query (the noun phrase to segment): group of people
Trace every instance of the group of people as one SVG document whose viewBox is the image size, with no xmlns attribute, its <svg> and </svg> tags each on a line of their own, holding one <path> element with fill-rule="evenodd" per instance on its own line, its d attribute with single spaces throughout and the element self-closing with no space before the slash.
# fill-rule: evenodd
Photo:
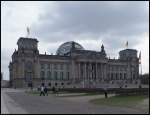
<svg viewBox="0 0 150 115">
<path fill-rule="evenodd" d="M 48 88 L 46 86 L 42 85 L 41 84 L 40 92 L 40 96 L 43 95 L 43 96 L 47 95 L 48 97 Z"/>
<path fill-rule="evenodd" d="M 40 91 L 40 96 L 43 95 L 43 96 L 47 95 L 48 97 L 48 88 L 46 86 L 42 85 L 41 84 Z M 58 89 L 54 87 L 52 88 L 53 94 L 54 92 L 57 96 L 58 92 Z"/>
<path fill-rule="evenodd" d="M 40 96 L 43 95 L 43 96 L 47 95 L 48 97 L 48 88 L 42 84 L 40 88 Z M 58 89 L 54 87 L 52 88 L 53 94 L 54 92 L 57 96 L 58 94 Z M 108 95 L 107 89 L 104 89 L 105 98 L 108 98 L 107 93 Z"/>
</svg>

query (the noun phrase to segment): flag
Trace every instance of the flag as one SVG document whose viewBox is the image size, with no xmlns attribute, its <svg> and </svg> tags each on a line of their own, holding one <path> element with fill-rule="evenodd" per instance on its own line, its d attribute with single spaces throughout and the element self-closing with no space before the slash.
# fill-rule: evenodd
<svg viewBox="0 0 150 115">
<path fill-rule="evenodd" d="M 128 40 L 125 45 L 128 49 Z"/>
<path fill-rule="evenodd" d="M 141 64 L 141 52 L 140 50 L 139 57 L 139 64 Z"/>
<path fill-rule="evenodd" d="M 27 35 L 31 34 L 30 33 L 29 27 L 27 27 Z"/>
</svg>

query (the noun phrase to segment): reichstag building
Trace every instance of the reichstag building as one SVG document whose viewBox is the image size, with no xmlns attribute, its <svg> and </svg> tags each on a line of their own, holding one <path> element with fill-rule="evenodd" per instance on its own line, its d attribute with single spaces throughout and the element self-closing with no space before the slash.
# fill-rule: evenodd
<svg viewBox="0 0 150 115">
<path fill-rule="evenodd" d="M 18 49 L 13 52 L 11 61 L 9 64 L 10 82 L 12 87 L 20 88 L 23 87 L 28 87 L 29 84 L 32 84 L 34 88 L 40 86 L 42 82 L 46 85 L 51 87 L 56 86 L 62 88 L 87 88 L 110 87 L 120 87 L 118 86 L 124 87 L 125 84 L 137 84 L 140 82 L 139 77 L 139 59 L 137 56 L 137 50 L 133 49 L 126 49 L 119 51 L 119 59 L 111 59 L 107 57 L 107 54 L 103 45 L 102 44 L 99 51 L 86 50 L 79 44 L 73 41 L 66 42 L 59 46 L 55 55 L 51 54 L 52 55 L 46 54 L 40 54 L 38 48 L 38 40 L 33 38 L 26 38 L 22 37 L 17 41 Z"/>
</svg>

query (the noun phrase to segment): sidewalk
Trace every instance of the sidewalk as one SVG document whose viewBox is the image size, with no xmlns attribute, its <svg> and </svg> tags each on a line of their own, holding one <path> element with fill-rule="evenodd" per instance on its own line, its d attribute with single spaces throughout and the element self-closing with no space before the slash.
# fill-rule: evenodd
<svg viewBox="0 0 150 115">
<path fill-rule="evenodd" d="M 1 114 L 9 114 L 8 110 L 4 101 L 4 92 L 3 94 L 1 90 Z"/>
<path fill-rule="evenodd" d="M 18 90 L 10 89 L 3 89 L 2 87 L 1 92 L 1 111 L 2 109 L 1 114 L 21 114 L 19 113 L 23 114 L 27 114 L 27 112 L 22 108 L 21 107 L 18 103 L 17 103 L 5 93 L 10 92 L 18 92 Z"/>
</svg>

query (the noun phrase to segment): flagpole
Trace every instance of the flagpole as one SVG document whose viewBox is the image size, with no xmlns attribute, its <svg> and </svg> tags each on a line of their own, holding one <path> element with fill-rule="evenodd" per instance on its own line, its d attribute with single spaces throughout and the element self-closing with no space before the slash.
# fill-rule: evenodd
<svg viewBox="0 0 150 115">
<path fill-rule="evenodd" d="M 139 56 L 141 69 L 140 72 L 141 70 L 140 74 L 141 72 L 140 80 L 141 82 L 142 76 L 142 67 L 141 54 L 141 50 Z"/>
<path fill-rule="evenodd" d="M 142 64 L 141 55 L 141 51 L 140 53 L 140 58 L 141 70 L 141 76 L 142 74 Z"/>
<path fill-rule="evenodd" d="M 141 64 L 141 76 L 142 74 L 142 62 Z"/>
<path fill-rule="evenodd" d="M 27 39 L 29 37 L 30 31 L 29 27 L 27 27 Z"/>
<path fill-rule="evenodd" d="M 126 41 L 125 48 L 128 49 L 128 41 Z"/>
</svg>

